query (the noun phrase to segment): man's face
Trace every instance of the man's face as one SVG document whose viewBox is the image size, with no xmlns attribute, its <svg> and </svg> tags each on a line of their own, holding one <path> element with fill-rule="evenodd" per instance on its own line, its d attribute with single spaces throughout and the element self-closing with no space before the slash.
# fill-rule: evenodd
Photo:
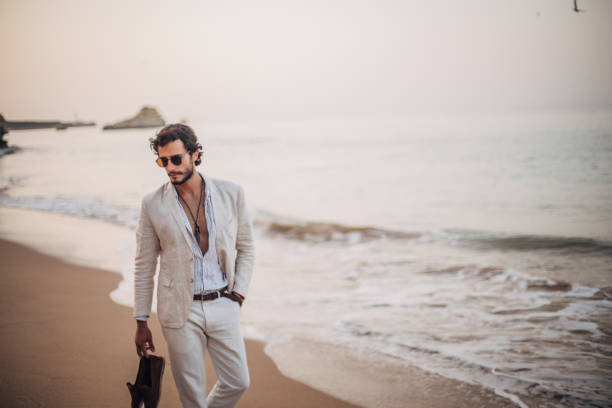
<svg viewBox="0 0 612 408">
<path fill-rule="evenodd" d="M 158 156 L 168 158 L 168 163 L 165 169 L 171 181 L 174 185 L 181 185 L 191 178 L 194 172 L 194 161 L 196 160 L 198 153 L 197 151 L 190 155 L 184 146 L 183 142 L 179 139 L 177 139 L 163 146 L 158 146 Z M 169 157 L 180 155 L 182 160 L 180 164 L 178 165 L 173 164 Z"/>
</svg>

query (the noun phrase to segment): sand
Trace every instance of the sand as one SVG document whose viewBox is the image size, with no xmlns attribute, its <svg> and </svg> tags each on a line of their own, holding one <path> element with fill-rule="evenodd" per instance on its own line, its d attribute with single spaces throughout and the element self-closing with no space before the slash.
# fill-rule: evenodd
<svg viewBox="0 0 612 408">
<path fill-rule="evenodd" d="M 20 407 L 129 406 L 130 398 L 125 382 L 135 380 L 138 364 L 134 343 L 135 326 L 131 307 L 120 305 L 131 303 L 123 296 L 117 295 L 125 285 L 131 285 L 131 278 L 122 272 L 126 263 L 133 262 L 128 251 L 119 250 L 134 240 L 133 231 L 97 221 L 26 210 L 0 208 L 0 269 L 2 276 L 0 287 L 0 313 L 2 317 L 0 352 L 0 406 Z M 238 407 L 345 407 L 354 406 L 395 408 L 468 407 L 484 406 L 509 407 L 517 406 L 489 389 L 429 373 L 399 360 L 373 360 L 356 350 L 296 338 L 288 342 L 274 342 L 266 346 L 258 340 L 246 339 L 251 385 Z M 160 407 L 181 407 L 169 366 L 166 366 Z M 169 355 L 155 314 L 150 320 L 158 355 Z M 207 365 L 208 390 L 215 380 L 212 367 Z"/>
<path fill-rule="evenodd" d="M 0 370 L 3 374 L 0 384 L 0 407 L 129 407 L 131 402 L 125 382 L 134 382 L 139 361 L 134 346 L 135 325 L 130 308 L 113 303 L 108 295 L 117 285 L 121 277 L 117 274 L 97 269 L 73 265 L 12 242 L 0 240 L 0 252 L 2 256 L 2 280 L 0 286 L 1 343 L 0 354 Z M 283 376 L 264 352 L 261 342 L 246 340 L 252 385 L 239 403 L 238 407 L 354 407 L 349 404 Z M 160 407 L 180 407 L 180 400 L 168 365 L 163 380 Z M 158 321 L 155 316 L 149 321 L 159 355 L 167 356 L 167 350 Z M 207 390 L 216 381 L 209 361 Z"/>
</svg>

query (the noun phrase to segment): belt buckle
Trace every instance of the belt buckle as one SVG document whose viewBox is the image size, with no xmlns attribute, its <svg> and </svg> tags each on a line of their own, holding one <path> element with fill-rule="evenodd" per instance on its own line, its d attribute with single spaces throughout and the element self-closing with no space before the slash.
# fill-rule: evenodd
<svg viewBox="0 0 612 408">
<path fill-rule="evenodd" d="M 221 296 L 221 292 L 222 291 L 218 290 L 216 292 L 217 295 L 216 298 L 220 298 Z"/>
</svg>

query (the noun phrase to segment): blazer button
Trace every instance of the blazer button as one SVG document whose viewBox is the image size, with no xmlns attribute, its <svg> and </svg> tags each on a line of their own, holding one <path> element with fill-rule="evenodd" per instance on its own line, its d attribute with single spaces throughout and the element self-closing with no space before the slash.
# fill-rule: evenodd
<svg viewBox="0 0 612 408">
<path fill-rule="evenodd" d="M 194 281 L 194 280 L 192 277 L 190 280 L 190 283 L 193 283 Z"/>
</svg>

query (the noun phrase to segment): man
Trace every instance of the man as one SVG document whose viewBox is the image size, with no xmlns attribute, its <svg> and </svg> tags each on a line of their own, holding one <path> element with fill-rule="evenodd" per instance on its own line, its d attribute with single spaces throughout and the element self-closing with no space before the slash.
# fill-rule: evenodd
<svg viewBox="0 0 612 408">
<path fill-rule="evenodd" d="M 155 351 L 152 335 L 146 321 L 151 309 L 155 274 L 158 254 L 160 259 L 158 282 L 157 313 L 168 348 L 173 374 L 183 407 L 234 407 L 250 384 L 244 343 L 239 324 L 241 306 L 247 294 L 253 269 L 254 253 L 252 226 L 242 187 L 231 182 L 206 177 L 194 169 L 201 163 L 202 148 L 191 128 L 181 123 L 164 126 L 150 142 L 152 150 L 156 152 L 158 165 L 165 168 L 170 181 L 143 198 L 136 236 L 137 240 L 134 277 L 135 296 L 134 315 L 137 321 L 135 341 L 138 355 L 148 357 L 148 350 Z M 218 379 L 207 398 L 205 391 L 205 369 L 204 356 L 207 348 Z"/>
</svg>

